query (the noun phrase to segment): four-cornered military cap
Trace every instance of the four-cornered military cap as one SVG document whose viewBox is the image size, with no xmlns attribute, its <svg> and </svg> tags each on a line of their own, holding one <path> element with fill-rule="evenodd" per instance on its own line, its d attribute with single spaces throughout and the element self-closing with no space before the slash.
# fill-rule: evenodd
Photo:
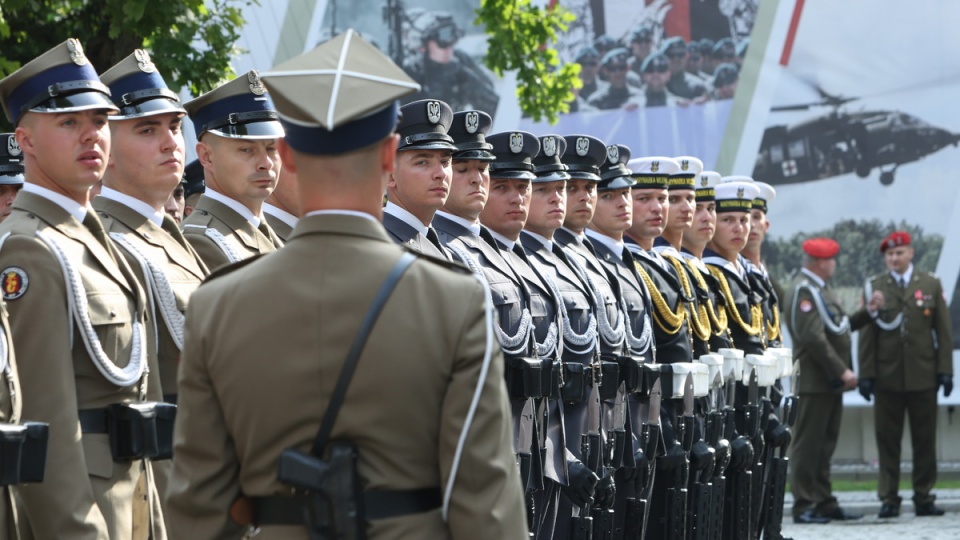
<svg viewBox="0 0 960 540">
<path fill-rule="evenodd" d="M 669 62 L 666 57 L 660 53 L 652 54 L 647 57 L 642 64 L 641 69 L 641 73 L 665 72 L 669 71 Z"/>
<path fill-rule="evenodd" d="M 669 177 L 680 169 L 679 164 L 673 159 L 666 157 L 643 157 L 630 160 L 627 165 L 631 172 L 631 177 L 634 182 L 633 188 L 638 189 L 667 189 L 669 182 Z"/>
<path fill-rule="evenodd" d="M 533 158 L 534 172 L 537 177 L 537 182 L 545 182 L 565 180 L 569 180 L 571 176 L 567 171 L 567 166 L 561 161 L 567 149 L 567 142 L 561 135 L 547 135 L 539 138 L 540 148 L 540 152 Z"/>
<path fill-rule="evenodd" d="M 598 62 L 600 58 L 599 53 L 596 48 L 590 45 L 588 45 L 581 48 L 576 55 L 574 61 L 578 63 L 588 62 L 590 61 L 594 62 Z"/>
<path fill-rule="evenodd" d="M 263 84 L 257 71 L 252 70 L 183 105 L 194 125 L 197 138 L 208 132 L 222 137 L 240 139 L 272 139 L 284 137 L 284 131 L 278 120 L 278 115 L 270 96 Z"/>
<path fill-rule="evenodd" d="M 737 81 L 739 73 L 738 68 L 733 63 L 723 63 L 716 67 L 714 74 L 714 86 L 717 87 L 727 86 Z"/>
<path fill-rule="evenodd" d="M 667 57 L 676 56 L 682 56 L 686 55 L 687 49 L 687 45 L 681 36 L 675 36 L 665 40 L 660 51 Z"/>
<path fill-rule="evenodd" d="M 336 155 L 363 148 L 384 139 L 396 129 L 398 114 L 397 99 L 419 90 L 420 86 L 378 49 L 364 40 L 353 29 L 347 31 L 311 50 L 277 66 L 263 76 L 264 84 L 269 88 L 285 131 L 285 143 L 299 152 L 317 155 Z"/>
<path fill-rule="evenodd" d="M 606 148 L 604 163 L 600 166 L 600 174 L 601 180 L 597 187 L 598 191 L 628 188 L 633 187 L 633 181 L 631 178 L 631 170 L 625 165 L 629 162 L 631 151 L 627 146 L 621 145 L 608 145 Z"/>
<path fill-rule="evenodd" d="M 533 158 L 537 156 L 540 150 L 540 142 L 537 137 L 528 132 L 522 131 L 501 132 L 490 136 L 485 139 L 492 144 L 496 158 L 491 164 L 489 169 L 491 178 L 520 179 L 536 181 L 539 180 L 534 172 Z"/>
<path fill-rule="evenodd" d="M 715 187 L 721 181 L 721 176 L 718 172 L 712 171 L 702 171 L 697 181 L 695 190 L 696 202 L 709 202 L 715 200 Z"/>
<path fill-rule="evenodd" d="M 452 138 L 447 132 L 452 123 L 453 113 L 449 105 L 443 101 L 432 99 L 411 102 L 401 107 L 400 111 L 401 116 L 397 131 L 400 137 L 398 151 L 415 150 L 457 150 Z"/>
<path fill-rule="evenodd" d="M 703 169 L 703 164 L 701 160 L 695 157 L 689 156 L 681 156 L 673 158 L 679 165 L 679 170 L 670 175 L 668 189 L 673 190 L 694 190 L 699 176 Z"/>
<path fill-rule="evenodd" d="M 759 193 L 759 190 L 753 182 L 746 182 L 736 180 L 744 177 L 723 177 L 721 181 L 715 188 L 716 213 L 735 212 L 749 212 L 752 207 L 753 201 Z"/>
<path fill-rule="evenodd" d="M 22 152 L 15 138 L 13 133 L 2 133 L 0 136 L 0 185 L 22 185 L 24 182 L 23 174 L 24 170 Z"/>
<path fill-rule="evenodd" d="M 911 243 L 911 235 L 905 231 L 894 231 L 883 240 L 880 245 L 880 249 L 881 253 L 885 253 L 888 249 L 896 247 L 910 245 Z"/>
<path fill-rule="evenodd" d="M 630 35 L 629 41 L 630 43 L 648 41 L 652 41 L 653 36 L 653 32 L 651 28 L 647 26 L 642 26 L 633 30 Z"/>
<path fill-rule="evenodd" d="M 811 257 L 819 259 L 829 259 L 833 258 L 838 254 L 840 247 L 838 243 L 832 239 L 826 238 L 812 238 L 802 242 L 802 249 L 804 253 Z"/>
<path fill-rule="evenodd" d="M 759 194 L 753 203 L 753 208 L 758 209 L 766 213 L 768 212 L 768 204 L 776 199 L 776 190 L 767 183 L 756 181 L 755 184 L 759 189 Z"/>
<path fill-rule="evenodd" d="M 0 81 L 0 101 L 7 116 L 12 124 L 16 125 L 25 112 L 54 113 L 104 109 L 115 111 L 116 107 L 110 99 L 110 91 L 100 80 L 96 71 L 85 56 L 78 40 L 70 38 L 25 65 Z"/>
<path fill-rule="evenodd" d="M 152 61 L 147 51 L 138 49 L 100 76 L 101 81 L 109 87 L 113 101 L 121 111 L 116 115 L 111 117 L 112 120 L 122 120 L 169 113 L 185 113 L 178 96 L 168 88 L 163 78 Z"/>
<path fill-rule="evenodd" d="M 603 141 L 594 137 L 586 135 L 569 135 L 565 137 L 567 151 L 561 157 L 571 178 L 576 179 L 600 182 L 600 172 L 599 167 L 604 161 L 606 157 L 606 147 Z"/>
<path fill-rule="evenodd" d="M 492 125 L 492 119 L 486 112 L 472 110 L 458 112 L 453 115 L 452 122 L 447 133 L 452 138 L 454 146 L 458 149 L 452 155 L 454 160 L 471 160 L 492 161 L 495 157 L 492 151 L 492 145 L 486 141 L 485 137 Z"/>
<path fill-rule="evenodd" d="M 203 193 L 205 190 L 203 167 L 198 160 L 193 160 L 185 166 L 183 175 L 184 191 L 184 199 L 192 195 L 198 193 Z"/>
<path fill-rule="evenodd" d="M 715 58 L 727 58 L 731 59 L 735 56 L 736 48 L 732 39 L 728 37 L 729 38 L 724 38 L 718 41 L 713 45 L 712 52 L 712 56 Z"/>
</svg>

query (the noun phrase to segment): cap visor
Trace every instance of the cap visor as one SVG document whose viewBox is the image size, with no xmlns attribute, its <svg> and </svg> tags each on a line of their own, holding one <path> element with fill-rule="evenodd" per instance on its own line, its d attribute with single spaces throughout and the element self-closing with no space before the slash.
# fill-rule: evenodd
<svg viewBox="0 0 960 540">
<path fill-rule="evenodd" d="M 464 151 L 454 152 L 453 159 L 456 161 L 476 160 L 483 161 L 494 161 L 497 157 L 493 154 L 485 150 L 468 150 Z"/>
<path fill-rule="evenodd" d="M 263 121 L 259 122 L 253 122 L 223 126 L 206 131 L 222 137 L 240 139 L 269 139 L 282 138 L 286 135 L 279 121 Z"/>
<path fill-rule="evenodd" d="M 0 185 L 20 185 L 24 183 L 24 175 L 17 173 L 19 174 L 0 173 Z"/>
<path fill-rule="evenodd" d="M 490 174 L 491 178 L 506 179 L 514 179 L 535 181 L 537 178 L 535 174 L 529 171 L 513 169 L 509 170 L 503 170 L 491 171 Z"/>
<path fill-rule="evenodd" d="M 186 114 L 185 109 L 177 102 L 164 98 L 148 100 L 131 106 L 123 106 L 117 115 L 111 116 L 111 120 L 120 120 L 138 118 L 162 114 L 175 113 L 181 113 Z"/>
<path fill-rule="evenodd" d="M 597 187 L 598 190 L 608 190 L 628 188 L 633 187 L 634 184 L 631 178 L 627 176 L 621 176 L 608 180 L 603 180 Z"/>
<path fill-rule="evenodd" d="M 454 153 L 458 149 L 452 144 L 442 141 L 422 141 L 424 142 L 408 145 L 399 146 L 397 150 L 399 151 L 420 150 L 448 150 Z"/>
<path fill-rule="evenodd" d="M 31 112 L 46 113 L 60 113 L 102 109 L 118 111 L 118 108 L 107 95 L 96 91 L 87 91 L 53 97 L 30 109 Z"/>
<path fill-rule="evenodd" d="M 583 171 L 576 171 L 570 170 L 568 173 L 571 179 L 584 180 L 598 182 L 602 179 L 598 175 L 591 173 Z"/>
<path fill-rule="evenodd" d="M 545 182 L 564 181 L 571 179 L 571 175 L 564 171 L 553 171 L 541 174 L 537 174 L 534 182 L 539 183 Z"/>
</svg>

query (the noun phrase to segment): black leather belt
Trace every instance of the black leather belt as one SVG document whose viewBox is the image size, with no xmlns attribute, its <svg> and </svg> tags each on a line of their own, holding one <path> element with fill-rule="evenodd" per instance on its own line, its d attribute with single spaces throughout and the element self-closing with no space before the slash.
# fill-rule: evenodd
<svg viewBox="0 0 960 540">
<path fill-rule="evenodd" d="M 178 394 L 164 394 L 163 397 L 163 401 L 167 403 L 176 404 L 178 399 Z"/>
<path fill-rule="evenodd" d="M 430 511 L 440 507 L 442 498 L 439 488 L 425 488 L 421 489 L 396 491 L 364 491 L 364 512 L 366 520 L 377 520 Z M 272 525 L 304 525 L 309 498 L 305 497 L 266 496 L 268 497 L 250 497 L 254 510 L 254 521 L 257 526 Z"/>
<path fill-rule="evenodd" d="M 106 408 L 98 408 L 96 409 L 87 409 L 79 410 L 79 417 L 82 433 L 108 433 L 107 422 L 107 412 Z"/>
</svg>

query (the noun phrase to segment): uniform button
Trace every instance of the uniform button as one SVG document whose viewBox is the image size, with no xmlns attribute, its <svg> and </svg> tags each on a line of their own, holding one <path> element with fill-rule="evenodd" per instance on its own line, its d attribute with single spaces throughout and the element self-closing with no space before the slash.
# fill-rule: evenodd
<svg viewBox="0 0 960 540">
<path fill-rule="evenodd" d="M 111 310 L 109 313 L 109 315 L 111 318 L 115 318 L 117 316 L 115 311 Z"/>
<path fill-rule="evenodd" d="M 149 239 L 150 239 L 150 237 L 149 233 L 145 233 L 143 234 L 144 238 Z"/>
</svg>

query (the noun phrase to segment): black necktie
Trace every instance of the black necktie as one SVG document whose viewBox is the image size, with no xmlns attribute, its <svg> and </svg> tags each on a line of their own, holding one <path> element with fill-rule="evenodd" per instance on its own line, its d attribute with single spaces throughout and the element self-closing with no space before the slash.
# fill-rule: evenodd
<svg viewBox="0 0 960 540">
<path fill-rule="evenodd" d="M 426 237 L 430 243 L 434 245 L 443 257 L 449 259 L 446 251 L 443 247 L 441 243 L 438 235 L 436 231 L 433 227 L 427 227 Z"/>
<path fill-rule="evenodd" d="M 906 287 L 906 283 L 904 277 L 900 276 L 899 278 L 898 276 L 898 285 L 900 289 L 904 289 Z"/>
<path fill-rule="evenodd" d="M 87 211 L 87 212 L 83 220 L 83 224 L 104 248 L 111 258 L 116 262 L 116 258 L 112 249 L 113 245 L 107 236 L 102 224 L 94 211 Z"/>
</svg>

